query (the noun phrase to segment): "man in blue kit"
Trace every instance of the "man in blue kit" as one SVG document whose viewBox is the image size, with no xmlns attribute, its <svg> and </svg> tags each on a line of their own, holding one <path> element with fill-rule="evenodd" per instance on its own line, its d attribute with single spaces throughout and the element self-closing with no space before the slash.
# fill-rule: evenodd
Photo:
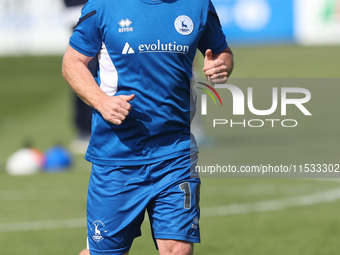
<svg viewBox="0 0 340 255">
<path fill-rule="evenodd" d="M 155 243 L 161 255 L 179 254 L 186 255 L 193 253 L 193 243 L 200 243 L 199 222 L 199 197 L 200 179 L 196 176 L 191 176 L 190 171 L 196 163 L 198 150 L 190 131 L 191 113 L 195 107 L 190 107 L 191 95 L 192 65 L 197 48 L 205 55 L 203 71 L 211 83 L 225 83 L 233 68 L 233 56 L 222 31 L 216 12 L 210 0 L 193 1 L 189 0 L 90 0 L 83 8 L 82 15 L 72 36 L 63 60 L 63 75 L 73 89 L 86 103 L 94 108 L 92 122 L 92 134 L 85 158 L 93 164 L 89 185 L 87 208 L 88 246 L 81 254 L 128 254 L 134 238 L 141 235 L 140 227 L 147 210 Z M 90 60 L 96 56 L 99 63 L 97 74 L 94 78 L 86 67 Z"/>
<path fill-rule="evenodd" d="M 92 108 L 83 102 L 77 95 L 73 93 L 72 95 L 73 111 L 73 119 L 74 125 L 76 129 L 77 135 L 75 139 L 71 142 L 70 146 L 71 152 L 83 155 L 88 145 L 89 138 L 91 133 L 91 128 Z M 77 23 L 81 10 L 83 6 L 88 0 L 63 0 L 65 7 L 65 19 L 72 30 L 72 32 Z M 96 59 L 93 59 L 89 65 L 89 70 L 95 70 L 96 66 Z"/>
</svg>

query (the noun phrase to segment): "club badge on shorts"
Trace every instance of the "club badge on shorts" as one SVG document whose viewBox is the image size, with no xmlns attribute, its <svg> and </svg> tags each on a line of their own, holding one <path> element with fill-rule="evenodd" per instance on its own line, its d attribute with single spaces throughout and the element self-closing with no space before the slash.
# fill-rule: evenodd
<svg viewBox="0 0 340 255">
<path fill-rule="evenodd" d="M 92 228 L 90 228 L 90 231 L 92 231 L 92 238 L 95 242 L 99 242 L 103 240 L 105 238 L 102 236 L 102 232 L 104 232 L 106 233 L 107 231 L 103 229 L 105 226 L 105 224 L 101 221 L 98 220 L 92 223 Z"/>
</svg>

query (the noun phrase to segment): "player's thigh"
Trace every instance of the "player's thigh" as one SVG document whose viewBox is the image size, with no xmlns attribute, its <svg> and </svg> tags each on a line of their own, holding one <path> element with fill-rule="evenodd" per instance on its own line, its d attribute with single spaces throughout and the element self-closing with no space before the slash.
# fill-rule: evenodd
<svg viewBox="0 0 340 255">
<path fill-rule="evenodd" d="M 153 173 L 154 180 L 156 180 L 153 191 L 155 195 L 153 199 L 148 205 L 148 212 L 153 235 L 154 239 L 169 240 L 180 240 L 185 242 L 200 243 L 200 237 L 199 223 L 200 213 L 199 207 L 200 187 L 200 178 L 193 178 L 190 174 L 191 159 L 187 157 L 182 157 L 167 161 L 159 164 L 158 170 Z"/>
<path fill-rule="evenodd" d="M 184 241 L 175 240 L 161 239 L 156 239 L 159 252 L 160 255 L 192 255 L 193 253 L 193 243 Z"/>
<path fill-rule="evenodd" d="M 128 167 L 108 166 L 101 166 L 93 164 L 89 185 L 87 205 L 88 247 L 90 251 L 91 255 L 95 255 L 104 253 L 120 255 L 128 252 L 132 244 L 134 238 L 141 235 L 140 227 L 144 218 L 145 210 L 150 199 L 151 188 L 145 180 L 147 177 L 147 169 L 132 166 Z"/>
<path fill-rule="evenodd" d="M 80 255 L 90 255 L 90 253 L 88 249 L 86 249 L 82 250 L 79 254 Z"/>
</svg>

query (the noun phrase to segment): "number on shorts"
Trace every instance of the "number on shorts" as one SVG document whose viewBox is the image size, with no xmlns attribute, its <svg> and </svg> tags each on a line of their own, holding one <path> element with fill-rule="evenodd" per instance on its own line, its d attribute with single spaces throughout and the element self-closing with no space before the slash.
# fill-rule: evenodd
<svg viewBox="0 0 340 255">
<path fill-rule="evenodd" d="M 191 207 L 191 195 L 190 186 L 188 182 L 185 182 L 179 185 L 179 186 L 182 192 L 183 190 L 184 192 L 184 208 L 186 209 L 190 209 Z"/>
<path fill-rule="evenodd" d="M 196 208 L 198 212 L 199 211 L 200 211 L 199 203 L 200 189 L 200 184 L 197 184 L 195 191 Z"/>
</svg>

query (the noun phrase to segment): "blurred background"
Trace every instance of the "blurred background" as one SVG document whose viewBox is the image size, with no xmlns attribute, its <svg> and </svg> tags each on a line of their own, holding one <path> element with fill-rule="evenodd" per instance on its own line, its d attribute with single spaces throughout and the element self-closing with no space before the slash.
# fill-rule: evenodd
<svg viewBox="0 0 340 255">
<path fill-rule="evenodd" d="M 0 254 L 12 255 L 21 254 L 77 254 L 86 245 L 86 204 L 87 188 L 91 165 L 83 159 L 83 150 L 73 150 L 72 143 L 80 137 L 75 118 L 74 96 L 61 75 L 62 56 L 67 46 L 74 24 L 80 14 L 80 6 L 66 7 L 62 0 L 0 0 Z M 302 124 L 297 128 L 287 130 L 283 128 L 264 128 L 258 129 L 221 127 L 212 130 L 211 119 L 199 119 L 203 141 L 200 145 L 200 164 L 229 163 L 236 165 L 244 164 L 321 163 L 334 164 L 339 163 L 339 106 L 340 12 L 340 0 L 213 0 L 228 41 L 235 55 L 235 69 L 229 82 L 244 88 L 257 85 L 265 87 L 256 100 L 271 103 L 266 85 L 280 87 L 286 86 L 305 87 L 311 91 L 312 99 L 308 107 L 314 115 L 310 118 L 297 117 Z M 340 195 L 340 183 L 338 178 L 233 178 L 213 176 L 202 180 L 201 199 L 201 221 L 202 243 L 196 246 L 195 254 L 214 255 L 278 254 L 335 255 L 339 250 L 340 221 L 338 216 Z M 130 254 L 156 254 L 150 234 L 150 229 L 147 219 L 143 225 L 143 236 L 135 240 Z M 204 79 L 201 71 L 203 59 L 199 52 L 195 61 L 197 79 Z"/>
</svg>

